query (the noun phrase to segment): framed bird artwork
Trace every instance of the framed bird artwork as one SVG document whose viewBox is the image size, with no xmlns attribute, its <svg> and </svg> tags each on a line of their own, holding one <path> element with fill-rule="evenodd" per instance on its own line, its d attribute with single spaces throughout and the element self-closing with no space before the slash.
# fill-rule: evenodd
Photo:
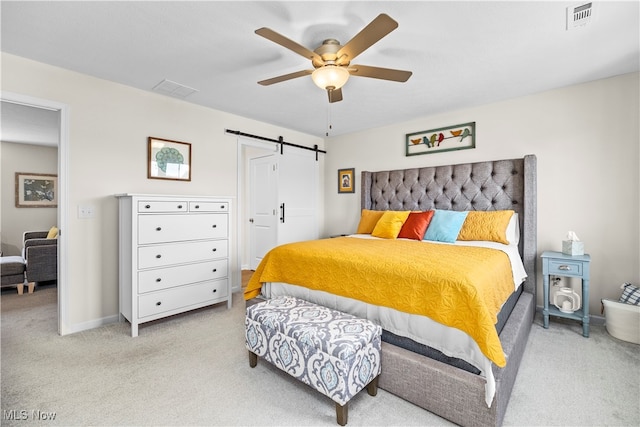
<svg viewBox="0 0 640 427">
<path fill-rule="evenodd" d="M 475 122 L 468 123 L 434 129 L 406 134 L 406 156 L 426 154 L 475 148 Z"/>
</svg>

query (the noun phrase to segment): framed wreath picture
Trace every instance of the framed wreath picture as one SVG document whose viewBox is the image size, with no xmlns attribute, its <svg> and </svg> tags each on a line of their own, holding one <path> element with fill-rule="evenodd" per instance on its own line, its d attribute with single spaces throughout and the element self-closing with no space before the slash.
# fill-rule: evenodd
<svg viewBox="0 0 640 427">
<path fill-rule="evenodd" d="M 148 179 L 162 179 L 184 181 L 191 181 L 191 144 L 187 143 L 152 137 L 148 137 Z"/>
<path fill-rule="evenodd" d="M 352 168 L 347 169 L 338 169 L 338 193 L 355 193 L 355 176 L 354 174 L 355 170 L 356 169 Z"/>
<path fill-rule="evenodd" d="M 57 207 L 58 199 L 58 179 L 57 175 L 34 173 L 15 172 L 15 206 L 18 208 L 27 208 Z"/>
</svg>

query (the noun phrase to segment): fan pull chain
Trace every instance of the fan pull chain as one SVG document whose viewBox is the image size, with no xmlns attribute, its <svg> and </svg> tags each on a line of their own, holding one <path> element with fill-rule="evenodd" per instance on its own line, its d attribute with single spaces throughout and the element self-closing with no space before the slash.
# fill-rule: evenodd
<svg viewBox="0 0 640 427">
<path fill-rule="evenodd" d="M 331 115 L 331 103 L 328 103 L 327 112 L 327 129 L 326 134 L 327 138 L 329 136 L 329 132 L 332 130 Z"/>
</svg>

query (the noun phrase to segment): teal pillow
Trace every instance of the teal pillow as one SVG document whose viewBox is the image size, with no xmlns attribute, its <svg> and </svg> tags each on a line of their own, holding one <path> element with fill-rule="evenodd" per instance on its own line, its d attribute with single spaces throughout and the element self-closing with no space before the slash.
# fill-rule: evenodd
<svg viewBox="0 0 640 427">
<path fill-rule="evenodd" d="M 469 212 L 465 211 L 436 210 L 424 236 L 423 240 L 437 241 L 451 243 L 455 242 Z"/>
</svg>

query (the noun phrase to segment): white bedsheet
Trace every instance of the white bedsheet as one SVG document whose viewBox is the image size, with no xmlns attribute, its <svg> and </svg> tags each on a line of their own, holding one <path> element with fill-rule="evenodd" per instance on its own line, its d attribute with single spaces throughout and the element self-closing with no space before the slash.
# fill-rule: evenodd
<svg viewBox="0 0 640 427">
<path fill-rule="evenodd" d="M 302 286 L 283 283 L 265 283 L 262 287 L 262 294 L 266 298 L 289 295 L 373 321 L 388 331 L 436 349 L 448 356 L 462 359 L 480 370 L 480 375 L 486 379 L 485 392 L 485 401 L 489 408 L 495 394 L 495 381 L 491 367 L 491 361 L 483 355 L 477 344 L 469 335 L 458 329 L 445 326 L 425 316 L 408 314 L 394 309 L 369 304 L 349 298 L 339 296 L 322 291 L 315 291 Z M 515 286 L 514 291 L 518 288 L 527 276 L 516 246 L 490 242 L 460 241 L 452 244 L 456 245 L 479 246 L 502 250 L 510 257 Z M 351 235 L 356 238 L 376 238 L 369 235 Z"/>
</svg>

